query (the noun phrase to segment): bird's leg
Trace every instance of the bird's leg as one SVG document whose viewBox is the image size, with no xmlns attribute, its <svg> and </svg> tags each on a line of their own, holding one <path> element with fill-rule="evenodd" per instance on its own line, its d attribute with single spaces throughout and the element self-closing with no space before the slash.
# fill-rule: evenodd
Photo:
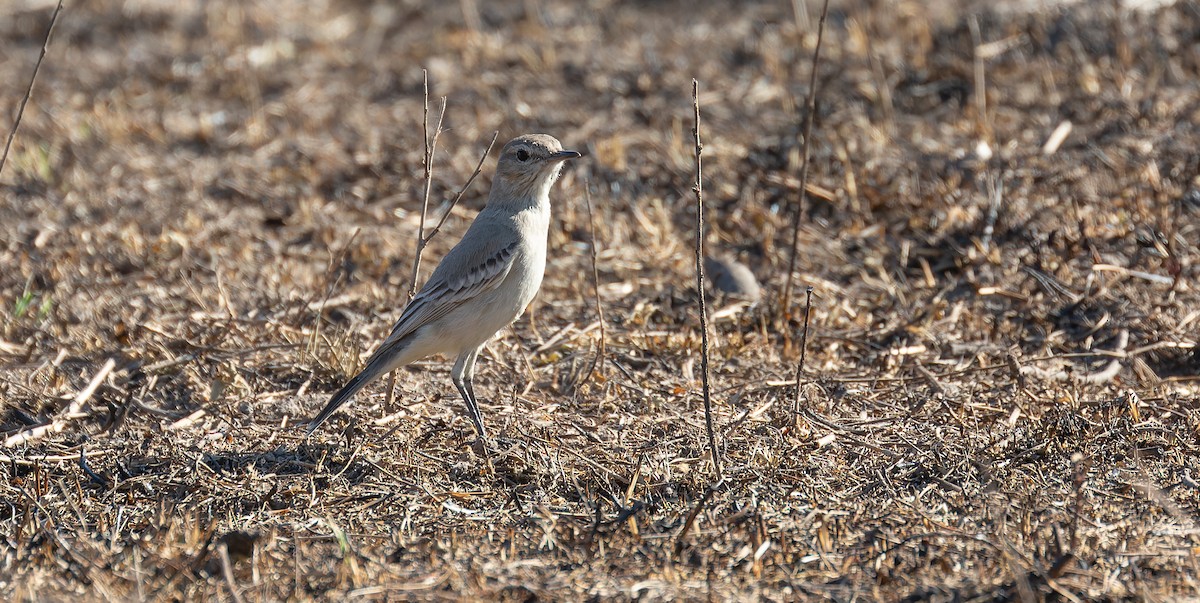
<svg viewBox="0 0 1200 603">
<path fill-rule="evenodd" d="M 473 380 L 475 369 L 475 364 L 479 349 L 471 352 L 465 362 L 465 369 L 463 377 L 465 388 L 471 399 L 475 404 L 475 410 L 478 414 L 478 403 L 476 395 L 473 389 Z M 480 414 L 480 423 L 482 418 Z"/>
<path fill-rule="evenodd" d="M 476 366 L 475 361 L 483 346 L 471 353 L 471 357 L 466 361 L 466 367 L 463 379 L 465 388 L 471 399 L 475 401 L 475 411 L 479 412 L 478 400 L 473 389 L 473 380 Z M 511 441 L 499 436 L 492 440 L 488 439 L 490 443 L 502 444 L 509 447 Z M 482 416 L 480 413 L 479 418 L 479 425 L 482 425 Z"/>
<path fill-rule="evenodd" d="M 479 420 L 475 416 L 475 401 L 473 397 L 467 389 L 467 384 L 462 377 L 455 375 L 450 375 L 450 381 L 454 382 L 454 387 L 458 388 L 458 395 L 462 395 L 462 400 L 467 406 L 467 416 L 470 417 L 470 423 L 474 424 L 475 431 L 480 431 L 479 426 Z"/>
<path fill-rule="evenodd" d="M 488 438 L 472 385 L 474 365 L 479 349 L 477 348 L 460 356 L 452 369 L 452 380 L 462 396 L 468 411 L 468 415 L 472 421 L 478 434 L 484 441 L 486 446 Z"/>
<path fill-rule="evenodd" d="M 473 380 L 476 360 L 482 346 L 470 351 L 464 363 L 464 369 L 463 377 L 465 389 L 470 398 L 469 409 L 472 414 L 472 418 L 478 431 L 480 436 L 486 441 L 488 440 L 477 398 L 473 388 Z"/>
</svg>

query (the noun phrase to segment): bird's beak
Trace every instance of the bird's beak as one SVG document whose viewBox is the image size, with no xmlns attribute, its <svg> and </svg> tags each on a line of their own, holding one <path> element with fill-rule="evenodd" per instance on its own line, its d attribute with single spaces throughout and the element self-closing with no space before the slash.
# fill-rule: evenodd
<svg viewBox="0 0 1200 603">
<path fill-rule="evenodd" d="M 579 152 L 571 150 L 566 150 L 548 155 L 547 160 L 554 162 L 578 158 L 582 156 Z"/>
</svg>

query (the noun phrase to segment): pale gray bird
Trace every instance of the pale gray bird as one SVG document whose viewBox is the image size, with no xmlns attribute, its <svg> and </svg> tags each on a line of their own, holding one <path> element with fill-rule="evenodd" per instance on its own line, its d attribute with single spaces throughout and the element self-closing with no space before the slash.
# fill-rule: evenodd
<svg viewBox="0 0 1200 603">
<path fill-rule="evenodd" d="M 582 156 L 579 152 L 564 150 L 558 140 L 546 134 L 528 134 L 512 139 L 501 151 L 488 201 L 457 245 L 452 248 L 405 309 L 389 335 L 367 361 L 366 367 L 331 398 L 323 410 L 309 423 L 308 435 L 368 383 L 398 368 L 434 354 L 456 355 L 457 359 L 451 371 L 452 380 L 464 400 L 475 429 L 484 441 L 488 440 L 472 384 L 477 355 L 487 341 L 522 314 L 541 286 L 545 266 L 550 210 L 549 190 L 558 177 L 564 161 Z"/>
</svg>

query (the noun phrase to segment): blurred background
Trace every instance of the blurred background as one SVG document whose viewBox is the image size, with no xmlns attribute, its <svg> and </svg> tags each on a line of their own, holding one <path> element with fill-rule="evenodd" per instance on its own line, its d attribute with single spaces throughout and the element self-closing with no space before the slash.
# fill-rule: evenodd
<svg viewBox="0 0 1200 603">
<path fill-rule="evenodd" d="M 1198 424 L 1196 251 L 1200 241 L 1200 4 L 1194 1 L 1120 2 L 846 0 L 831 2 L 817 73 L 808 180 L 790 306 L 780 301 L 789 266 L 820 2 L 671 2 L 88 1 L 66 2 L 0 181 L 0 426 L 5 439 L 63 418 L 65 429 L 7 450 L 0 474 L 21 485 L 44 472 L 70 486 L 42 507 L 64 504 L 58 546 L 14 485 L 0 514 L 28 517 L 3 529 L 15 578 L 0 584 L 12 596 L 87 591 L 95 596 L 381 596 L 426 579 L 457 596 L 697 596 L 888 597 L 1069 592 L 1082 598 L 1184 593 L 1197 576 L 1179 557 L 1193 548 L 1197 490 L 1188 485 Z M 432 224 L 471 174 L 491 139 L 542 131 L 587 154 L 556 185 L 546 282 L 530 314 L 485 352 L 479 380 L 500 433 L 525 443 L 496 475 L 479 473 L 441 361 L 399 375 L 400 406 L 385 409 L 378 385 L 343 414 L 360 419 L 308 446 L 291 425 L 310 416 L 384 335 L 404 304 L 424 190 L 424 69 L 431 132 L 446 99 L 429 197 Z M 699 80 L 708 250 L 762 285 L 756 305 L 712 290 L 714 397 L 731 481 L 680 554 L 672 539 L 708 486 L 700 408 L 691 79 Z M 0 5 L 0 112 L 7 133 L 37 59 L 55 3 L 15 0 Z M 425 254 L 425 277 L 486 201 L 496 150 Z M 585 190 L 591 190 L 609 362 L 584 384 L 599 343 Z M 800 416 L 792 409 L 806 286 L 815 289 Z M 90 586 L 70 571 L 72 546 L 119 568 Z M 65 410 L 110 358 L 115 363 L 78 417 Z M 211 554 L 220 545 L 235 555 L 227 572 Z M 602 576 L 589 569 L 596 554 L 614 569 Z M 959 530 L 1003 545 L 945 536 Z M 130 580 L 135 563 L 161 568 Z"/>
</svg>

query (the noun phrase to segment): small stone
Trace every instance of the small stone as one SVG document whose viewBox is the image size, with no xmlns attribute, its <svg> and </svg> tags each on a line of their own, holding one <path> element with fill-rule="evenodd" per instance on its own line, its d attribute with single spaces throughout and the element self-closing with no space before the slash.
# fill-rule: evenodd
<svg viewBox="0 0 1200 603">
<path fill-rule="evenodd" d="M 745 265 L 731 258 L 710 256 L 705 258 L 705 270 L 709 280 L 715 289 L 730 296 L 754 302 L 758 301 L 761 296 L 761 288 L 752 271 Z"/>
</svg>

